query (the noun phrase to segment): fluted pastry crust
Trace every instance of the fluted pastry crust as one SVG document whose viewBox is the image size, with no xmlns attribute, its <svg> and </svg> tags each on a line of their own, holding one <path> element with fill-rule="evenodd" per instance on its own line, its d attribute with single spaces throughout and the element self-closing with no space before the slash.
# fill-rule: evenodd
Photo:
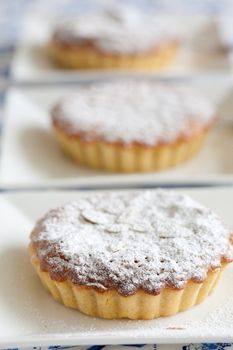
<svg viewBox="0 0 233 350">
<path fill-rule="evenodd" d="M 223 262 L 221 268 L 209 271 L 206 278 L 203 282 L 198 282 L 188 281 L 184 289 L 173 289 L 165 288 L 157 295 L 151 295 L 142 290 L 137 291 L 134 295 L 126 296 L 122 296 L 115 290 L 109 290 L 101 292 L 93 288 L 75 284 L 68 280 L 60 282 L 52 279 L 48 272 L 41 270 L 39 261 L 36 257 L 32 248 L 30 248 L 31 261 L 41 281 L 46 289 L 50 292 L 54 299 L 68 307 L 76 309 L 87 315 L 110 319 L 124 318 L 135 319 L 143 319 L 147 320 L 167 316 L 171 316 L 188 309 L 202 302 L 214 289 L 227 263 Z"/>
<path fill-rule="evenodd" d="M 141 144 L 128 146 L 118 143 L 108 143 L 103 140 L 93 141 L 88 142 L 82 139 L 77 136 L 73 137 L 68 135 L 57 126 L 55 124 L 53 128 L 57 139 L 64 152 L 74 160 L 81 164 L 97 169 L 101 169 L 113 172 L 122 172 L 126 173 L 135 172 L 144 172 L 157 171 L 178 165 L 193 157 L 199 150 L 207 135 L 208 130 L 201 131 L 188 139 L 162 145 L 151 146 L 139 145 Z"/>
<path fill-rule="evenodd" d="M 178 48 L 178 43 L 171 43 L 164 45 L 160 48 L 147 53 L 126 55 L 119 55 L 109 54 L 99 51 L 95 47 L 81 46 L 80 47 L 70 46 L 66 47 L 55 42 L 51 42 L 48 48 L 49 53 L 53 60 L 59 65 L 64 68 L 71 69 L 120 69 L 122 70 L 127 69 L 148 71 L 153 70 L 157 71 L 161 70 L 169 64 L 173 60 Z"/>
</svg>

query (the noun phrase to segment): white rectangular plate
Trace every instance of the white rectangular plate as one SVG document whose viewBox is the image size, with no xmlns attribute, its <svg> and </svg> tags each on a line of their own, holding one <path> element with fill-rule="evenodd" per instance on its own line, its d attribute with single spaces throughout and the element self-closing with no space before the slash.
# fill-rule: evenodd
<svg viewBox="0 0 233 350">
<path fill-rule="evenodd" d="M 42 286 L 30 263 L 27 251 L 30 233 L 37 219 L 49 209 L 68 201 L 76 199 L 87 194 L 77 191 L 49 191 L 45 192 L 29 192 L 7 193 L 0 195 L 1 228 L 0 245 L 0 325 L 0 348 L 58 344 L 60 345 L 107 344 L 161 343 L 204 342 L 233 342 L 233 266 L 228 266 L 213 294 L 201 304 L 187 311 L 174 316 L 150 321 L 106 320 L 86 316 L 74 310 L 69 309 L 55 302 Z M 218 189 L 197 189 L 183 191 L 217 212 L 229 226 L 233 227 L 232 207 L 233 203 L 233 188 L 220 188 Z"/>
<path fill-rule="evenodd" d="M 166 183 L 220 182 L 233 182 L 233 160 L 229 152 L 233 147 L 233 89 L 231 85 L 218 81 L 214 86 L 212 82 L 206 83 L 192 83 L 198 91 L 215 104 L 218 113 L 221 117 L 220 122 L 211 133 L 200 153 L 194 158 L 185 164 L 175 168 L 157 173 L 137 174 L 113 174 L 89 169 L 76 164 L 62 153 L 56 142 L 51 131 L 49 111 L 52 105 L 62 96 L 72 91 L 76 87 L 39 88 L 19 90 L 13 88 L 9 93 L 6 102 L 4 125 L 3 125 L 0 185 L 12 187 L 25 186 L 61 185 L 91 186 L 130 185 L 144 185 L 152 182 L 157 184 Z"/>
<path fill-rule="evenodd" d="M 229 74 L 231 70 L 231 66 L 225 46 L 224 37 L 222 33 L 217 20 L 213 17 L 192 15 L 194 16 L 185 15 L 187 16 L 177 16 L 177 22 L 181 29 L 180 29 L 183 40 L 177 55 L 174 61 L 167 68 L 160 72 L 155 72 L 151 71 L 147 73 L 149 76 L 170 77 L 185 77 L 183 76 L 210 74 Z M 22 35 L 12 65 L 12 76 L 15 80 L 27 82 L 40 82 L 54 80 L 86 80 L 110 77 L 115 75 L 117 71 L 109 70 L 88 70 L 81 70 L 71 71 L 58 68 L 49 58 L 46 47 L 50 37 L 54 23 L 57 20 L 50 14 L 44 15 L 34 14 L 30 13 L 24 24 Z M 140 75 L 142 72 L 133 73 L 128 71 L 117 72 L 118 77 L 127 74 Z"/>
</svg>

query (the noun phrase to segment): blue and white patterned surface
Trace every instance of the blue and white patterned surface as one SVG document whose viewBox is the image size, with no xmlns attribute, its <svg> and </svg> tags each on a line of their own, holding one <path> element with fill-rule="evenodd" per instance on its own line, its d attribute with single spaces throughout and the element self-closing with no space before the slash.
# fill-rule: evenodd
<svg viewBox="0 0 233 350">
<path fill-rule="evenodd" d="M 4 101 L 4 97 L 8 87 L 9 81 L 9 72 L 12 55 L 17 45 L 17 40 L 19 36 L 24 17 L 28 11 L 37 11 L 45 14 L 52 10 L 67 15 L 76 11 L 78 6 L 79 10 L 92 6 L 96 6 L 97 3 L 106 4 L 108 0 L 101 0 L 97 1 L 91 0 L 48 0 L 0 0 L 0 91 L 0 120 L 1 122 L 2 110 Z M 225 26 L 224 30 L 228 31 L 229 43 L 233 44 L 233 27 L 231 23 L 233 11 L 233 0 L 198 0 L 194 1 L 182 0 L 176 0 L 172 1 L 168 0 L 127 0 L 128 3 L 133 3 L 145 7 L 151 6 L 158 11 L 168 11 L 216 14 L 220 14 L 222 19 L 227 15 L 228 21 L 223 20 L 223 24 L 228 23 L 229 29 Z M 61 350 L 65 349 L 84 350 L 111 350 L 134 349 L 143 348 L 143 350 L 233 350 L 233 344 L 228 343 L 214 344 L 203 343 L 201 344 L 187 344 L 159 345 L 153 344 L 149 345 L 107 346 L 96 346 L 82 347 L 78 346 L 72 347 L 55 346 L 45 347 L 33 347 L 27 349 L 38 350 Z M 21 347 L 13 350 L 24 350 Z M 119 0 L 122 4 L 126 0 Z M 115 0 L 109 0 L 108 2 Z"/>
<path fill-rule="evenodd" d="M 91 346 L 87 347 L 75 346 L 70 347 L 68 346 L 59 346 L 39 347 L 35 347 L 27 348 L 27 350 L 69 350 L 69 349 L 76 350 L 133 350 L 137 350 L 140 348 L 143 350 L 233 350 L 233 344 L 229 343 L 222 343 L 214 344 L 206 343 L 194 344 L 190 343 L 190 344 L 160 345 L 155 344 L 145 345 L 123 345 L 116 346 L 118 345 L 112 346 Z M 26 350 L 25 348 L 15 348 L 13 349 L 4 349 L 7 350 Z"/>
</svg>

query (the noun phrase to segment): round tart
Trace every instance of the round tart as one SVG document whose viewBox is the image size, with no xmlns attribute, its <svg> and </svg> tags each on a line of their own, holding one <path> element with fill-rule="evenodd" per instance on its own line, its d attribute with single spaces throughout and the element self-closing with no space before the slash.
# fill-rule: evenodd
<svg viewBox="0 0 233 350">
<path fill-rule="evenodd" d="M 51 55 L 57 63 L 66 68 L 118 68 L 149 69 L 159 69 L 171 61 L 175 54 L 178 46 L 179 41 L 176 26 L 169 20 L 158 18 L 153 15 L 145 14 L 128 8 L 123 11 L 108 11 L 95 14 L 87 14 L 79 17 L 75 20 L 66 21 L 57 26 L 52 36 L 49 48 Z"/>
<path fill-rule="evenodd" d="M 230 242 L 230 234 L 217 215 L 188 197 L 178 193 L 160 190 L 154 191 L 116 193 L 112 192 L 88 195 L 49 212 L 37 223 L 31 235 L 30 252 L 31 260 L 42 282 L 56 300 L 69 307 L 77 309 L 86 314 L 106 318 L 152 319 L 161 316 L 173 315 L 200 303 L 211 293 L 217 282 L 223 269 L 231 261 Z"/>
<path fill-rule="evenodd" d="M 79 88 L 77 92 L 64 98 L 53 108 L 52 113 L 53 128 L 58 140 L 65 152 L 75 160 L 90 167 L 120 172 L 139 172 L 159 170 L 179 164 L 193 156 L 199 149 L 205 137 L 215 118 L 215 112 L 206 100 L 186 88 L 170 86 L 148 81 L 124 81 L 101 83 L 86 87 Z"/>
</svg>

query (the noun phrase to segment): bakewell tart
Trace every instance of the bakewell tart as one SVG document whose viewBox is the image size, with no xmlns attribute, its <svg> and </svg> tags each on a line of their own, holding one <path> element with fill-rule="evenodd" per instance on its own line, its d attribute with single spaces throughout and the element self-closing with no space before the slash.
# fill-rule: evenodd
<svg viewBox="0 0 233 350">
<path fill-rule="evenodd" d="M 49 51 L 53 59 L 62 67 L 74 69 L 81 68 L 97 68 L 106 69 L 117 68 L 122 69 L 127 68 L 147 70 L 153 69 L 158 70 L 167 65 L 174 57 L 180 41 L 177 25 L 173 24 L 171 19 L 158 18 L 156 15 L 142 14 L 141 12 L 127 8 L 123 11 L 105 11 L 97 13 L 85 14 L 76 18 L 58 24 L 53 33 L 49 45 Z"/>
<path fill-rule="evenodd" d="M 31 235 L 31 240 L 29 249 L 32 263 L 42 282 L 56 300 L 69 307 L 77 309 L 86 314 L 106 318 L 152 319 L 157 317 L 173 315 L 202 302 L 213 290 L 224 268 L 232 259 L 229 231 L 216 214 L 185 195 L 179 193 L 162 190 L 138 192 L 111 192 L 87 195 L 47 213 L 36 225 Z"/>
<path fill-rule="evenodd" d="M 159 170 L 180 164 L 193 156 L 199 149 L 216 117 L 214 109 L 206 100 L 188 88 L 142 80 L 124 80 L 120 81 L 100 83 L 78 88 L 76 92 L 64 98 L 52 108 L 52 122 L 55 135 L 64 151 L 76 161 L 90 167 L 118 172 L 142 172 Z"/>
</svg>

